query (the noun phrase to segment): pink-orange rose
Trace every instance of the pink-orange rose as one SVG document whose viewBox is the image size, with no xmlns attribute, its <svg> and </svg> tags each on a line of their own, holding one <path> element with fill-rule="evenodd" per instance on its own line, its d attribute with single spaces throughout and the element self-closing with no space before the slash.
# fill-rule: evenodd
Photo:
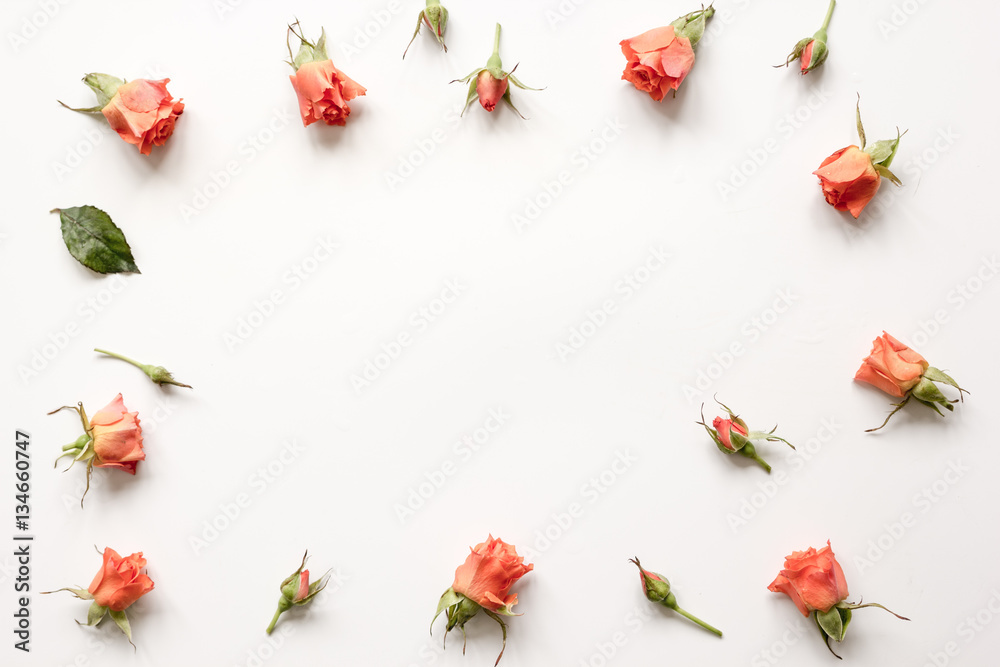
<svg viewBox="0 0 1000 667">
<path fill-rule="evenodd" d="M 122 395 L 118 394 L 114 400 L 94 415 L 90 422 L 92 431 L 94 456 L 94 466 L 120 469 L 134 475 L 136 471 L 137 462 L 145 459 L 142 432 L 137 412 L 129 412 L 124 405 Z"/>
<path fill-rule="evenodd" d="M 874 166 L 870 155 L 854 144 L 837 151 L 823 161 L 819 168 L 813 173 L 819 177 L 824 195 L 828 203 L 838 210 L 849 211 L 854 218 L 858 218 L 861 212 L 877 192 L 881 182 L 881 176 Z"/>
<path fill-rule="evenodd" d="M 105 548 L 103 555 L 103 563 L 101 569 L 94 578 L 88 589 L 94 600 L 99 606 L 106 607 L 112 611 L 117 612 L 125 610 L 141 597 L 154 589 L 154 582 L 141 570 L 146 567 L 147 562 L 143 557 L 142 551 L 123 558 L 113 549 Z"/>
<path fill-rule="evenodd" d="M 518 557 L 515 547 L 489 535 L 487 542 L 481 543 L 472 549 L 464 564 L 456 568 L 453 590 L 492 612 L 503 609 L 506 613 L 517 603 L 517 594 L 509 594 L 510 587 L 525 574 L 533 569 L 533 565 L 523 563 L 523 557 Z"/>
<path fill-rule="evenodd" d="M 883 335 L 874 340 L 872 349 L 855 375 L 855 379 L 872 385 L 893 396 L 902 398 L 919 383 L 929 364 L 922 356 L 883 331 Z"/>
<path fill-rule="evenodd" d="M 348 101 L 366 94 L 366 89 L 351 79 L 335 67 L 332 60 L 305 62 L 289 77 L 298 98 L 300 113 L 304 127 L 321 120 L 329 125 L 344 126 L 351 111 Z"/>
<path fill-rule="evenodd" d="M 506 77 L 498 79 L 493 76 L 488 70 L 483 70 L 477 78 L 476 90 L 482 107 L 488 112 L 492 112 L 496 106 L 502 99 L 508 87 L 508 82 Z"/>
<path fill-rule="evenodd" d="M 165 86 L 171 79 L 155 80 L 137 79 L 120 85 L 110 100 L 101 110 L 110 125 L 123 140 L 138 147 L 141 154 L 149 155 L 153 146 L 162 146 L 173 133 L 177 118 L 183 111 L 185 106 L 181 100 L 174 101 Z"/>
<path fill-rule="evenodd" d="M 826 612 L 848 597 L 848 589 L 844 573 L 834 554 L 828 541 L 827 546 L 817 551 L 811 547 L 805 552 L 797 551 L 786 557 L 784 567 L 767 589 L 772 591 L 784 593 L 789 596 L 803 615 L 808 617 L 811 611 Z"/>
<path fill-rule="evenodd" d="M 628 61 L 622 76 L 639 90 L 646 92 L 656 101 L 661 101 L 669 90 L 677 90 L 692 68 L 695 60 L 694 50 L 688 37 L 676 35 L 674 26 L 671 25 L 650 30 L 635 37 L 620 42 L 621 49 Z"/>
<path fill-rule="evenodd" d="M 716 430 L 719 438 L 724 446 L 731 451 L 736 451 L 731 442 L 730 431 L 734 430 L 739 434 L 743 436 L 747 436 L 748 432 L 744 427 L 731 419 L 723 419 L 720 417 L 715 417 L 713 421 L 713 426 Z"/>
</svg>

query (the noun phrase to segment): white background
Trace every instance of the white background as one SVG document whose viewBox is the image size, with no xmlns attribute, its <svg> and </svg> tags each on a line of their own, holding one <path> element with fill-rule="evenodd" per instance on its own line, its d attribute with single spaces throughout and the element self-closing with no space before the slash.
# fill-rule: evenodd
<svg viewBox="0 0 1000 667">
<path fill-rule="evenodd" d="M 13 531 L 13 432 L 25 429 L 32 441 L 32 653 L 13 650 L 13 546 L 0 549 L 3 661 L 19 665 L 301 665 L 491 665 L 500 646 L 499 629 L 486 617 L 470 621 L 467 656 L 456 633 L 442 654 L 443 620 L 427 635 L 433 608 L 471 547 L 492 533 L 530 553 L 536 569 L 523 578 L 503 665 L 600 665 L 618 635 L 613 664 L 785 664 L 833 665 L 817 631 L 786 598 L 765 590 L 789 552 L 832 541 L 855 601 L 878 601 L 913 620 L 904 623 L 877 609 L 860 610 L 839 653 L 857 665 L 948 663 L 980 666 L 994 659 L 1000 621 L 971 628 L 966 617 L 993 620 L 998 607 L 995 403 L 997 307 L 995 194 L 997 9 L 992 2 L 841 2 L 832 20 L 828 64 L 806 77 L 771 66 L 820 25 L 826 3 L 721 1 L 678 97 L 656 103 L 621 80 L 620 42 L 698 7 L 683 2 L 451 2 L 445 55 L 425 32 L 400 61 L 422 2 L 251 2 L 153 2 L 4 2 L 2 24 L 5 213 L 0 220 L 4 329 L 2 533 Z M 168 145 L 145 158 L 94 119 L 60 108 L 94 104 L 80 78 L 91 70 L 131 78 L 170 76 L 169 90 L 188 105 Z M 851 378 L 883 327 L 953 375 L 973 394 L 944 420 L 914 404 L 873 436 L 892 399 Z M 120 392 L 143 421 L 147 458 L 134 478 L 101 469 L 81 511 L 82 469 L 55 471 L 50 462 L 81 430 L 72 413 L 44 413 L 82 400 L 92 414 Z M 369 91 L 355 101 L 347 127 L 301 126 L 285 62 L 285 25 L 296 16 L 312 37 L 325 25 L 334 62 Z M 904 187 L 886 183 L 858 222 L 826 205 L 813 172 L 827 154 L 855 142 L 854 109 L 858 93 L 870 141 L 908 130 L 893 166 Z M 110 624 L 83 629 L 88 603 L 39 591 L 89 583 L 101 561 L 93 546 L 144 552 L 157 588 L 129 610 L 137 651 Z M 103 207 L 125 231 L 143 274 L 122 279 L 94 275 L 67 255 L 52 208 L 85 204 Z M 773 427 L 799 447 L 799 457 L 779 443 L 759 447 L 775 474 L 719 453 L 695 420 L 715 393 L 757 428 Z M 448 82 L 486 64 L 495 21 L 503 22 L 503 64 L 543 92 L 512 91 L 526 122 L 505 107 L 488 114 L 477 104 L 455 120 L 466 87 Z M 263 631 L 278 600 L 278 585 L 309 548 L 313 572 L 335 567 L 340 580 L 309 609 L 286 613 L 269 645 Z M 643 599 L 631 555 L 670 578 L 681 605 L 725 631 L 722 641 Z M 93 354 L 96 346 L 166 366 L 195 390 L 158 389 L 128 365 Z M 360 392 L 350 380 L 402 333 L 411 342 Z M 454 444 L 484 425 L 492 409 L 508 415 L 503 426 L 472 454 Z M 559 350 L 607 299 L 616 309 L 571 355 Z M 396 508 L 445 467 L 453 473 L 404 519 Z M 419 323 L 451 280 L 461 295 L 427 326 Z M 670 254 L 664 267 L 644 273 L 650 247 Z M 266 318 L 253 313 L 277 289 L 283 299 Z M 322 240 L 340 245 L 325 261 L 310 261 Z M 258 325 L 240 343 L 226 342 L 248 318 Z M 564 171 L 567 184 L 554 199 L 544 189 Z M 212 182 L 232 162 L 238 170 L 221 189 Z M 224 518 L 241 493 L 250 500 L 235 519 Z M 636 292 L 621 287 L 626 274 L 648 279 Z M 567 528 L 556 522 L 575 502 L 580 510 Z"/>
</svg>

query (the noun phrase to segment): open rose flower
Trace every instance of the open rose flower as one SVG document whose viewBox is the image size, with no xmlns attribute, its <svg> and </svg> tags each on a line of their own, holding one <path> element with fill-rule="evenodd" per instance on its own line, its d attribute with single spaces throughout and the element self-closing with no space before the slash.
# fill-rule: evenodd
<svg viewBox="0 0 1000 667">
<path fill-rule="evenodd" d="M 866 149 L 866 139 L 858 105 L 857 114 L 857 126 L 861 147 L 853 145 L 838 150 L 825 159 L 813 174 L 819 177 L 822 191 L 827 202 L 837 210 L 847 211 L 856 219 L 878 191 L 883 176 L 898 186 L 902 183 L 889 169 L 898 149 L 899 141 L 902 135 L 898 133 L 896 139 L 876 141 Z"/>
<path fill-rule="evenodd" d="M 530 90 L 539 90 L 524 85 L 513 74 L 514 68 L 508 72 L 503 70 L 499 50 L 501 26 L 498 22 L 495 28 L 494 50 L 485 67 L 478 68 L 462 79 L 454 79 L 451 83 L 460 82 L 469 83 L 466 102 L 462 115 L 471 103 L 478 98 L 482 107 L 488 112 L 492 112 L 501 100 L 508 104 L 519 116 L 524 117 L 513 104 L 508 83 L 512 83 L 519 88 Z"/>
<path fill-rule="evenodd" d="M 517 555 L 515 547 L 489 535 L 488 541 L 474 547 L 464 563 L 456 569 L 453 585 L 441 596 L 432 624 L 443 611 L 448 619 L 446 634 L 456 627 L 461 628 L 464 636 L 464 624 L 481 611 L 500 624 L 503 631 L 503 646 L 497 660 L 498 664 L 503 654 L 506 641 L 506 625 L 501 617 L 514 615 L 510 609 L 518 602 L 516 593 L 510 594 L 510 589 L 522 576 L 533 569 L 533 564 L 524 565 L 523 558 Z"/>
<path fill-rule="evenodd" d="M 283 581 L 280 587 L 281 595 L 278 604 L 278 608 L 266 630 L 267 634 L 271 634 L 280 616 L 294 606 L 303 606 L 309 604 L 326 586 L 329 580 L 330 570 L 317 581 L 310 583 L 310 571 L 304 568 L 309 555 L 307 550 L 298 569 Z"/>
<path fill-rule="evenodd" d="M 720 406 L 728 413 L 728 418 L 714 417 L 711 428 L 705 423 L 702 405 L 702 417 L 698 424 L 702 425 L 720 451 L 727 454 L 737 453 L 751 459 L 760 465 L 770 474 L 771 466 L 760 457 L 752 441 L 759 440 L 770 442 L 783 442 L 793 449 L 796 449 L 788 441 L 773 434 L 777 427 L 768 432 L 758 431 L 750 431 L 745 421 L 735 414 L 725 405 L 717 401 Z"/>
<path fill-rule="evenodd" d="M 882 335 L 874 340 L 872 349 L 856 373 L 854 380 L 870 384 L 895 397 L 903 399 L 888 416 L 881 426 L 867 431 L 879 430 L 887 424 L 890 418 L 912 398 L 941 414 L 939 406 L 951 411 L 966 391 L 957 384 L 955 380 L 937 368 L 931 367 L 924 357 L 890 335 L 883 331 Z M 948 400 L 934 382 L 943 382 L 959 390 L 959 399 Z"/>
<path fill-rule="evenodd" d="M 785 558 L 784 566 L 767 590 L 786 594 L 804 616 L 814 615 L 828 648 L 833 653 L 829 640 L 843 641 L 853 610 L 873 606 L 890 611 L 878 603 L 857 604 L 846 602 L 848 587 L 842 568 L 836 558 L 828 541 L 827 546 L 817 550 L 811 547 L 805 551 L 796 551 Z M 894 614 L 904 620 L 910 620 Z"/>
<path fill-rule="evenodd" d="M 144 571 L 148 562 L 140 551 L 123 558 L 112 548 L 105 548 L 102 555 L 102 566 L 87 589 L 77 588 L 58 589 L 70 592 L 78 598 L 93 601 L 89 610 L 86 626 L 97 626 L 108 614 L 114 621 L 131 643 L 131 629 L 125 611 L 140 598 L 154 589 L 154 583 Z"/>
<path fill-rule="evenodd" d="M 695 60 L 694 48 L 704 32 L 706 21 L 714 15 L 715 9 L 711 7 L 682 16 L 668 26 L 651 29 L 637 36 L 620 42 L 621 50 L 628 61 L 621 79 L 631 82 L 638 90 L 648 93 L 654 101 L 661 101 L 670 90 L 675 93 L 693 67 Z"/>
<path fill-rule="evenodd" d="M 829 53 L 827 44 L 828 38 L 827 30 L 836 4 L 836 0 L 830 0 L 827 13 L 821 28 L 810 38 L 805 38 L 799 41 L 788 56 L 783 66 L 787 66 L 795 60 L 800 60 L 800 73 L 804 75 L 817 68 L 825 62 Z"/>
<path fill-rule="evenodd" d="M 88 492 L 93 467 L 112 468 L 122 470 L 135 476 L 138 462 L 145 459 L 142 431 L 137 412 L 129 412 L 124 404 L 122 395 L 118 394 L 110 403 L 95 414 L 89 421 L 81 403 L 76 406 L 64 406 L 48 414 L 65 409 L 75 410 L 80 417 L 85 432 L 77 440 L 63 447 L 63 453 L 56 460 L 67 456 L 72 457 L 73 462 L 84 461 L 87 466 L 87 485 L 84 495 Z"/>
<path fill-rule="evenodd" d="M 301 42 L 298 54 L 293 56 L 290 63 L 295 70 L 295 74 L 289 77 L 297 96 L 303 125 L 307 126 L 318 121 L 322 121 L 329 125 L 345 126 L 351 111 L 348 102 L 356 97 L 366 95 L 366 89 L 336 68 L 327 55 L 325 44 L 325 30 L 315 44 L 308 41 L 296 31 L 297 23 L 288 27 L 290 35 L 294 34 Z M 289 53 L 291 56 L 291 47 L 289 43 Z"/>
<path fill-rule="evenodd" d="M 165 86 L 171 79 L 154 80 L 138 79 L 129 82 L 106 74 L 92 73 L 86 75 L 83 80 L 97 95 L 99 106 L 71 110 L 88 113 L 101 113 L 124 141 L 138 147 L 140 154 L 149 155 L 154 146 L 162 146 L 173 133 L 177 119 L 184 111 L 185 105 L 181 100 L 174 100 Z"/>
<path fill-rule="evenodd" d="M 696 617 L 679 607 L 675 596 L 671 591 L 670 583 L 663 575 L 644 569 L 637 558 L 633 558 L 629 561 L 636 565 L 640 573 L 640 580 L 645 596 L 652 602 L 660 604 L 678 613 L 718 636 L 722 638 L 722 632 L 716 628 Z"/>
</svg>

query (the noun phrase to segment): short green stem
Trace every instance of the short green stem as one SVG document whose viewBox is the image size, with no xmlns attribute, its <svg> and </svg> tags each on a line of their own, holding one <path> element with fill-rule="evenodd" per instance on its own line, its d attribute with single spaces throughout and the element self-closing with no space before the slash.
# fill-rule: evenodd
<svg viewBox="0 0 1000 667">
<path fill-rule="evenodd" d="M 269 625 L 266 630 L 266 631 L 269 636 L 272 632 L 280 616 L 284 610 L 279 607 L 275 613 Z"/>
<path fill-rule="evenodd" d="M 437 0 L 426 0 L 426 7 L 429 8 L 439 5 L 441 3 Z"/>
<path fill-rule="evenodd" d="M 713 626 L 703 621 L 679 607 L 673 607 L 678 613 L 697 624 L 703 628 L 721 637 L 724 636 L 722 632 Z"/>
<path fill-rule="evenodd" d="M 836 0 L 830 0 L 830 2 L 827 13 L 821 28 L 822 31 L 826 31 L 828 27 L 831 20 L 834 9 L 836 5 Z"/>
<path fill-rule="evenodd" d="M 495 56 L 499 56 L 499 49 L 501 29 L 501 25 L 497 22 L 495 30 L 495 34 L 493 54 Z"/>
<path fill-rule="evenodd" d="M 101 349 L 95 347 L 94 351 L 126 362 L 131 364 L 139 368 L 143 368 L 144 364 L 119 354 Z"/>
</svg>

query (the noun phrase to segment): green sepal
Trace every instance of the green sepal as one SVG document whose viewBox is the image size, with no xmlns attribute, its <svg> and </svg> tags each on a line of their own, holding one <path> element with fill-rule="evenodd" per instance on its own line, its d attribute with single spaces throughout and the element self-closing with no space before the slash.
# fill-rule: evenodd
<svg viewBox="0 0 1000 667">
<path fill-rule="evenodd" d="M 796 43 L 792 51 L 787 55 L 785 63 L 774 66 L 775 68 L 786 67 L 792 62 L 799 59 L 807 46 L 814 38 L 807 37 L 802 39 Z"/>
<path fill-rule="evenodd" d="M 817 68 L 823 64 L 829 55 L 829 51 L 825 39 L 821 39 L 814 37 L 815 44 L 811 56 L 811 61 L 807 65 L 806 69 L 801 71 L 803 74 L 807 73 Z"/>
<path fill-rule="evenodd" d="M 332 570 L 328 570 L 320 579 L 310 584 L 307 596 L 301 600 L 293 602 L 294 605 L 299 606 L 305 605 L 311 602 L 327 585 L 330 578 L 330 574 Z"/>
<path fill-rule="evenodd" d="M 856 109 L 856 116 L 857 130 L 860 143 L 860 147 L 863 151 L 866 145 L 866 137 L 862 121 L 860 110 L 860 96 L 859 94 Z"/>
<path fill-rule="evenodd" d="M 53 209 L 50 213 L 58 213 L 60 217 L 62 237 L 67 248 L 72 256 L 89 269 L 102 274 L 115 273 L 141 273 L 135 263 L 130 246 L 121 229 L 115 224 L 107 213 L 93 206 L 85 206 L 62 209 Z"/>
<path fill-rule="evenodd" d="M 902 184 L 901 180 L 891 171 L 887 167 L 882 164 L 875 164 L 874 167 L 877 172 L 883 177 L 887 179 L 897 186 L 901 186 Z"/>
<path fill-rule="evenodd" d="M 460 600 L 457 604 L 447 608 L 446 615 L 448 620 L 446 630 L 450 631 L 456 627 L 461 627 L 464 634 L 464 624 L 485 608 L 464 595 L 459 594 Z"/>
<path fill-rule="evenodd" d="M 87 622 L 86 626 L 96 626 L 104 617 L 109 611 L 109 607 L 99 605 L 95 600 L 88 610 Z"/>
<path fill-rule="evenodd" d="M 124 610 L 120 611 L 109 610 L 109 614 L 119 628 L 127 637 L 130 643 L 132 643 L 132 638 L 130 624 Z"/>
<path fill-rule="evenodd" d="M 912 395 L 917 399 L 926 404 L 939 404 L 949 410 L 953 410 L 954 408 L 951 403 L 930 379 L 924 376 L 916 386 L 911 391 Z"/>
<path fill-rule="evenodd" d="M 104 108 L 101 106 L 97 106 L 86 108 L 77 108 L 71 107 L 67 105 L 61 101 L 57 100 L 57 102 L 65 108 L 76 112 L 85 113 L 101 113 Z"/>
<path fill-rule="evenodd" d="M 532 88 L 525 85 L 516 78 L 513 74 L 514 70 L 516 70 L 517 66 L 515 64 L 515 68 L 507 75 L 510 82 L 522 89 L 536 91 L 540 91 L 545 89 Z"/>
<path fill-rule="evenodd" d="M 453 588 L 449 588 L 440 597 L 436 612 L 431 622 L 431 634 L 433 631 L 433 625 L 437 617 L 448 608 L 459 604 L 464 597 L 454 591 Z"/>
<path fill-rule="evenodd" d="M 96 93 L 99 110 L 104 108 L 114 96 L 120 86 L 126 84 L 125 80 L 105 74 L 99 73 L 89 73 L 83 78 L 83 82 Z"/>
<path fill-rule="evenodd" d="M 714 9 L 711 5 L 707 8 L 703 9 L 684 15 L 669 24 L 674 27 L 675 35 L 681 36 L 688 39 L 693 49 L 703 36 L 707 21 L 716 13 Z"/>
<path fill-rule="evenodd" d="M 730 432 L 730 443 L 733 447 L 733 451 L 738 452 L 750 444 L 750 440 L 731 427 Z"/>
<path fill-rule="evenodd" d="M 843 609 L 835 606 L 824 612 L 817 610 L 815 612 L 817 622 L 823 633 L 828 637 L 838 642 L 842 641 L 846 632 L 846 626 L 844 620 L 845 613 L 849 621 L 851 611 L 848 609 Z"/>
<path fill-rule="evenodd" d="M 57 592 L 66 591 L 72 593 L 76 598 L 84 600 L 94 600 L 88 589 L 68 587 L 64 587 L 53 591 L 46 591 L 42 594 L 49 594 Z"/>
<path fill-rule="evenodd" d="M 955 380 L 941 370 L 934 367 L 929 367 L 923 372 L 923 377 L 935 382 L 943 382 L 959 390 L 960 394 L 960 400 L 963 400 L 963 393 L 968 393 L 967 390 L 963 389 Z"/>
<path fill-rule="evenodd" d="M 504 93 L 502 98 L 504 102 L 506 102 L 508 106 L 524 120 L 527 120 L 525 116 L 519 111 L 513 103 L 511 97 L 511 90 L 509 85 Z"/>
<path fill-rule="evenodd" d="M 502 633 L 502 648 L 495 662 L 494 667 L 498 665 L 503 655 L 506 646 L 507 632 L 506 623 L 494 612 L 484 609 L 488 616 L 498 622 L 501 627 Z"/>
<path fill-rule="evenodd" d="M 305 64 L 312 62 L 322 62 L 330 59 L 326 50 L 326 40 L 325 29 L 321 27 L 321 35 L 315 44 L 306 40 L 302 34 L 295 31 L 294 26 L 298 26 L 298 23 L 289 26 L 289 31 L 297 37 L 300 41 L 300 45 L 298 51 L 294 56 L 290 63 L 296 72 Z M 289 52 L 291 55 L 291 48 L 289 44 Z"/>
</svg>

